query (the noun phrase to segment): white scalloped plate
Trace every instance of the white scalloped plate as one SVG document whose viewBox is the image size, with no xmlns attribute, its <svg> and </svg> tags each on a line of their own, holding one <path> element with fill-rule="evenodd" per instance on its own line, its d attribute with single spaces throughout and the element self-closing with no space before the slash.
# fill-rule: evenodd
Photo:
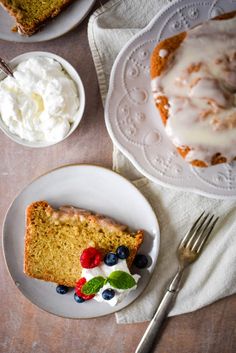
<svg viewBox="0 0 236 353">
<path fill-rule="evenodd" d="M 94 4 L 96 0 L 76 0 L 71 4 L 57 16 L 44 26 L 35 34 L 29 37 L 27 36 L 23 36 L 11 30 L 15 23 L 14 19 L 9 15 L 7 11 L 0 6 L 0 39 L 7 40 L 7 41 L 24 42 L 30 43 L 50 40 L 58 37 L 64 34 L 69 31 L 81 22 L 88 13 Z"/>
<path fill-rule="evenodd" d="M 108 131 L 114 143 L 143 175 L 155 182 L 164 185 L 194 192 L 216 198 L 236 198 L 236 163 L 230 164 L 223 164 L 207 168 L 194 168 L 188 165 L 178 154 L 166 135 L 154 104 L 150 86 L 149 63 L 151 53 L 158 41 L 188 29 L 205 20 L 225 12 L 236 10 L 236 0 L 203 1 L 191 0 L 180 0 L 167 7 L 154 18 L 149 25 L 131 40 L 119 54 L 114 64 L 111 74 L 110 83 L 105 110 L 105 118 Z"/>
<path fill-rule="evenodd" d="M 160 232 L 156 216 L 150 205 L 138 189 L 130 182 L 118 174 L 106 168 L 90 165 L 69 165 L 51 171 L 35 180 L 30 184 L 15 198 L 6 215 L 3 228 L 3 248 L 5 260 L 10 274 L 15 284 L 25 297 L 42 309 L 59 316 L 70 318 L 89 318 L 101 316 L 115 312 L 125 307 L 136 299 L 142 292 L 148 283 L 155 266 L 159 251 Z M 114 307 L 106 303 L 97 303 L 94 299 L 80 304 L 76 303 L 73 297 L 73 289 L 63 296 L 56 293 L 56 284 L 31 278 L 23 274 L 24 248 L 25 218 L 25 211 L 27 206 L 37 200 L 46 200 L 56 208 L 62 205 L 71 205 L 91 210 L 95 212 L 109 216 L 121 223 L 129 225 L 130 229 L 143 229 L 145 233 L 144 240 L 139 252 L 146 254 L 149 259 L 149 266 L 141 271 L 134 267 L 131 272 L 140 274 L 141 278 L 136 289 L 129 294 L 121 303 Z"/>
</svg>

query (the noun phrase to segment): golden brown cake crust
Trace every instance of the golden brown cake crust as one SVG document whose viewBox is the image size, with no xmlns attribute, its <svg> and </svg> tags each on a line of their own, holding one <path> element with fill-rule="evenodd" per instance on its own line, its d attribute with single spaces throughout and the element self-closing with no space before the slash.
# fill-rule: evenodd
<svg viewBox="0 0 236 353">
<path fill-rule="evenodd" d="M 171 60 L 175 52 L 179 47 L 184 40 L 188 32 L 183 32 L 172 37 L 166 39 L 162 41 L 155 47 L 151 56 L 150 67 L 151 80 L 161 75 L 164 70 L 171 64 Z M 156 106 L 159 111 L 162 121 L 165 127 L 168 117 L 168 98 L 163 95 L 158 97 L 158 102 L 154 102 Z M 227 159 L 219 152 L 212 156 L 211 165 L 227 162 Z M 211 20 L 221 20 L 228 19 L 232 18 L 236 16 L 236 11 L 228 13 L 218 16 Z M 184 159 L 191 150 L 190 146 L 184 146 L 182 147 L 177 147 L 177 150 Z M 193 166 L 200 167 L 207 167 L 207 165 L 204 161 L 200 160 L 194 160 L 190 162 Z M 162 57 L 159 54 L 161 49 L 166 50 L 167 54 L 166 56 Z M 199 67 L 192 66 L 191 70 L 195 71 L 199 70 Z M 236 155 L 234 159 L 236 161 Z"/>
<path fill-rule="evenodd" d="M 126 226 L 118 223 L 112 219 L 105 216 L 95 214 L 90 211 L 77 209 L 72 207 L 63 207 L 58 210 L 53 209 L 46 201 L 37 201 L 27 207 L 26 214 L 25 248 L 24 259 L 24 273 L 29 276 L 35 278 L 53 282 L 71 287 L 75 286 L 76 281 L 80 278 L 82 269 L 79 261 L 82 251 L 89 246 L 93 246 L 100 250 L 103 255 L 108 252 L 112 251 L 114 252 L 119 245 L 125 245 L 129 247 L 130 255 L 127 261 L 128 266 L 130 267 L 137 252 L 143 241 L 143 230 L 131 233 Z"/>
<path fill-rule="evenodd" d="M 0 3 L 6 10 L 11 16 L 15 18 L 17 28 L 19 33 L 25 35 L 30 36 L 36 32 L 37 32 L 40 27 L 45 24 L 56 16 L 62 11 L 71 3 L 77 0 L 58 0 L 54 7 L 52 5 L 51 9 L 48 5 L 48 9 L 44 12 L 40 11 L 35 12 L 31 1 L 27 0 L 16 0 L 12 1 L 8 0 L 0 0 Z M 50 4 L 50 1 L 46 0 L 46 1 L 39 0 L 36 5 L 40 8 L 41 3 L 46 4 L 46 3 Z M 28 6 L 24 8 L 24 2 Z M 13 31 L 15 30 L 13 27 Z"/>
</svg>

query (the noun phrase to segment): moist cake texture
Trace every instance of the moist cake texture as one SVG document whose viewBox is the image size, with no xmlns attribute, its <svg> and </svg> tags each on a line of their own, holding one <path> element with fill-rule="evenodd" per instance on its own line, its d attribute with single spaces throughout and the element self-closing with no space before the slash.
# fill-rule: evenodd
<svg viewBox="0 0 236 353">
<path fill-rule="evenodd" d="M 15 18 L 16 24 L 17 29 L 20 34 L 24 34 L 29 36 L 33 34 L 44 24 L 48 21 L 56 16 L 65 8 L 71 3 L 77 0 L 0 0 L 0 4 L 9 12 L 9 14 Z"/>
<path fill-rule="evenodd" d="M 29 205 L 26 211 L 26 225 L 25 244 L 24 271 L 26 275 L 35 278 L 53 282 L 71 287 L 75 286 L 77 280 L 80 278 L 82 270 L 80 262 L 80 257 L 83 250 L 91 246 L 100 250 L 103 255 L 109 252 L 115 252 L 118 246 L 123 245 L 128 246 L 130 253 L 127 263 L 130 268 L 139 247 L 143 240 L 143 231 L 130 232 L 127 226 L 118 223 L 112 219 L 101 215 L 95 214 L 89 211 L 68 206 L 62 207 L 58 210 L 54 209 L 45 201 L 38 201 Z"/>
</svg>

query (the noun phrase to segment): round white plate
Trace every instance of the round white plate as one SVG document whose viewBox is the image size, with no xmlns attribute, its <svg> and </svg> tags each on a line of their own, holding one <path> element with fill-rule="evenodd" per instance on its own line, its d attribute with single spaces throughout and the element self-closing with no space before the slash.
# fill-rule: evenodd
<svg viewBox="0 0 236 353">
<path fill-rule="evenodd" d="M 69 31 L 81 22 L 94 4 L 96 0 L 76 0 L 71 4 L 57 16 L 51 21 L 41 28 L 39 32 L 29 37 L 21 35 L 11 30 L 15 25 L 14 18 L 11 17 L 6 10 L 4 10 L 0 5 L 0 39 L 7 40 L 7 41 L 24 42 L 30 43 L 35 42 L 45 41 L 56 38 L 64 34 Z"/>
<path fill-rule="evenodd" d="M 159 227 L 155 214 L 148 202 L 135 186 L 118 174 L 104 168 L 90 165 L 70 165 L 52 171 L 38 178 L 25 188 L 16 198 L 11 205 L 6 216 L 3 229 L 3 246 L 6 263 L 11 276 L 19 290 L 33 303 L 50 313 L 69 318 L 88 318 L 102 316 L 120 310 L 136 299 L 146 286 L 154 269 L 159 249 Z M 132 229 L 143 229 L 145 233 L 144 241 L 139 252 L 148 255 L 150 265 L 146 269 L 140 270 L 133 268 L 133 273 L 139 273 L 141 277 L 136 290 L 130 293 L 126 299 L 115 308 L 106 303 L 98 303 L 92 300 L 79 304 L 74 301 L 72 290 L 64 296 L 56 293 L 55 284 L 27 277 L 23 272 L 24 239 L 25 225 L 25 208 L 35 200 L 45 200 L 55 207 L 63 205 L 71 205 L 91 210 L 111 217 L 127 225 Z"/>
<path fill-rule="evenodd" d="M 105 118 L 108 131 L 114 143 L 142 174 L 153 181 L 163 185 L 199 193 L 208 196 L 218 198 L 236 198 L 236 163 L 230 164 L 223 164 L 207 168 L 194 168 L 187 164 L 179 155 L 165 133 L 164 129 L 153 100 L 150 84 L 149 64 L 152 51 L 158 42 L 163 39 L 189 29 L 199 23 L 224 12 L 228 12 L 236 9 L 236 0 L 205 1 L 189 0 L 180 0 L 167 7 L 154 18 L 149 25 L 131 40 L 117 57 L 112 70 L 105 110 Z"/>
</svg>

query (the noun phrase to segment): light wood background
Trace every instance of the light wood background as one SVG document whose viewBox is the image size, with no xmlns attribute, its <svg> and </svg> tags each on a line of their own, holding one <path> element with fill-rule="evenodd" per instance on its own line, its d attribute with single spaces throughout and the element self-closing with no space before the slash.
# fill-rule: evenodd
<svg viewBox="0 0 236 353">
<path fill-rule="evenodd" d="M 78 70 L 84 84 L 86 93 L 86 108 L 84 116 L 78 129 L 65 141 L 52 147 L 41 149 L 31 149 L 15 144 L 0 131 L 0 226 L 2 226 L 4 216 L 11 202 L 17 193 L 34 178 L 49 170 L 64 164 L 73 163 L 90 163 L 112 168 L 112 144 L 105 127 L 102 106 L 95 71 L 87 40 L 87 19 L 82 24 L 67 34 L 57 39 L 42 43 L 28 44 L 0 41 L 0 56 L 9 59 L 24 52 L 36 50 L 41 50 L 53 52 L 65 58 Z M 103 318 L 85 320 L 72 320 L 60 318 L 44 312 L 29 302 L 15 287 L 7 271 L 3 258 L 3 251 L 0 252 L 0 353 L 77 353 L 133 353 L 148 323 L 124 325 L 116 325 L 114 314 Z M 189 314 L 167 319 L 160 335 L 154 351 L 160 353 L 236 353 L 236 296 L 231 296 L 205 308 Z"/>
</svg>

